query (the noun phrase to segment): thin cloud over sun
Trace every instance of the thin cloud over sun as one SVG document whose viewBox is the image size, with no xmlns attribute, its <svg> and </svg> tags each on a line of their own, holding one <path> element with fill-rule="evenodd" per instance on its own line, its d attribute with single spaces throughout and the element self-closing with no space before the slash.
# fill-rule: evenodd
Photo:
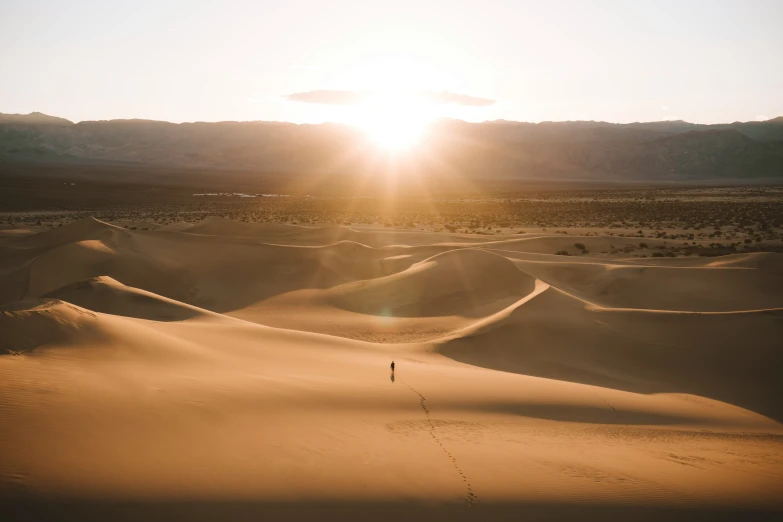
<svg viewBox="0 0 783 522">
<path fill-rule="evenodd" d="M 290 94 L 285 97 L 288 101 L 327 105 L 356 105 L 366 101 L 373 96 L 373 92 L 363 91 L 339 90 L 315 90 Z M 486 107 L 495 104 L 497 100 L 446 91 L 428 91 L 424 90 L 417 93 L 420 98 L 429 103 L 457 105 L 471 107 Z"/>
<path fill-rule="evenodd" d="M 421 96 L 431 102 L 446 104 L 450 104 L 473 107 L 485 107 L 490 106 L 496 103 L 496 100 L 492 99 L 473 96 L 465 94 L 457 93 L 446 91 L 421 91 Z"/>
<path fill-rule="evenodd" d="M 366 92 L 343 90 L 315 90 L 313 91 L 299 92 L 288 95 L 286 99 L 290 101 L 315 104 L 334 105 L 353 105 L 361 103 L 367 99 L 370 94 Z"/>
</svg>

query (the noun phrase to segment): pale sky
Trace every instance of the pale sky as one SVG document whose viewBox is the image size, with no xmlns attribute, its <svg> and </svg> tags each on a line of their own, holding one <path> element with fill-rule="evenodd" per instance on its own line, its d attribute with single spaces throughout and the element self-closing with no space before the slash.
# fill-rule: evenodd
<svg viewBox="0 0 783 522">
<path fill-rule="evenodd" d="M 764 119 L 783 115 L 783 0 L 572 1 L 346 0 L 235 1 L 169 0 L 115 2 L 110 0 L 0 0 L 0 113 L 42 112 L 75 120 L 142 118 L 174 121 L 269 120 L 315 123 L 326 121 L 354 121 L 362 116 L 354 104 L 370 96 L 381 104 L 390 96 L 396 100 L 392 116 L 426 113 L 428 117 L 446 116 L 473 121 L 501 119 L 525 121 L 592 120 L 623 122 L 674 119 L 710 123 Z M 396 110 L 410 98 L 413 111 Z"/>
</svg>

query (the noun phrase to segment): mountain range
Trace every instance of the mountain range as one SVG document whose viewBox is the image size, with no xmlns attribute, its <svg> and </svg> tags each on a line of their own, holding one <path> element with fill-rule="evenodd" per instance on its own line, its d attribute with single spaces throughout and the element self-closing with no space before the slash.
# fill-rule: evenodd
<svg viewBox="0 0 783 522">
<path fill-rule="evenodd" d="M 36 112 L 26 115 L 0 114 L 0 167 L 4 164 L 87 164 L 181 167 L 283 174 L 292 176 L 314 174 L 351 175 L 389 169 L 416 174 L 457 174 L 472 179 L 617 180 L 710 180 L 783 178 L 783 117 L 762 121 L 710 125 L 673 121 L 622 124 L 588 121 L 525 123 L 500 120 L 480 123 L 449 120 L 435 122 L 414 149 L 393 156 L 375 146 L 363 131 L 347 125 L 329 123 L 313 125 L 278 122 L 217 122 L 175 123 L 139 119 L 74 122 Z"/>
</svg>

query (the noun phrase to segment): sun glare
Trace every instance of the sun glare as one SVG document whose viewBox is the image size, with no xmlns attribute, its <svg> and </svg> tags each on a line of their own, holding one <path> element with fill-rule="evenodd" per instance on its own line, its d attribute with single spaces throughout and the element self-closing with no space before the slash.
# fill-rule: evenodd
<svg viewBox="0 0 783 522">
<path fill-rule="evenodd" d="M 399 92 L 384 92 L 373 96 L 364 103 L 356 107 L 356 111 L 353 123 L 363 129 L 374 143 L 381 148 L 389 152 L 399 152 L 415 146 L 422 136 L 427 126 L 433 119 L 430 108 L 424 102 L 415 95 Z"/>
</svg>

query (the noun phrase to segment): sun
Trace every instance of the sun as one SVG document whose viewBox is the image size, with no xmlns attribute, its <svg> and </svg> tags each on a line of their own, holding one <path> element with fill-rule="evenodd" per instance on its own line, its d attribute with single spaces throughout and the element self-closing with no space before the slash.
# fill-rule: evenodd
<svg viewBox="0 0 783 522">
<path fill-rule="evenodd" d="M 404 92 L 381 92 L 370 97 L 363 103 L 356 107 L 356 113 L 354 119 L 354 124 L 362 128 L 373 143 L 380 148 L 391 153 L 401 152 L 411 148 L 418 143 L 433 118 L 429 109 L 423 101 L 413 94 Z"/>
<path fill-rule="evenodd" d="M 387 117 L 379 118 L 374 122 L 364 127 L 371 140 L 381 147 L 390 151 L 398 151 L 410 148 L 418 142 L 423 132 L 423 126 L 414 121 L 407 120 L 404 115 L 396 114 L 388 114 Z"/>
</svg>

